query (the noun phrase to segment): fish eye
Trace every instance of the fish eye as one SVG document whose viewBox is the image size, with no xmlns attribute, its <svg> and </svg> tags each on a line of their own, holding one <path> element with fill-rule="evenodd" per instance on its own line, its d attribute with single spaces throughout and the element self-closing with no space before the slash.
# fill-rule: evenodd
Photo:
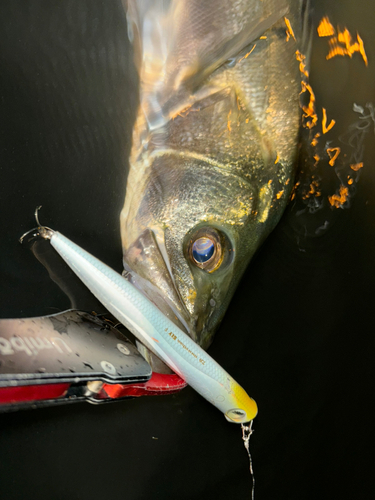
<svg viewBox="0 0 375 500">
<path fill-rule="evenodd" d="M 192 245 L 192 256 L 195 263 L 199 265 L 206 264 L 214 257 L 216 248 L 215 247 L 215 242 L 210 238 L 204 236 L 195 240 Z"/>
<path fill-rule="evenodd" d="M 191 234 L 187 244 L 187 255 L 190 259 L 191 263 L 207 272 L 211 273 L 220 267 L 223 261 L 225 254 L 228 253 L 229 243 L 223 233 L 211 227 L 203 227 Z"/>
</svg>

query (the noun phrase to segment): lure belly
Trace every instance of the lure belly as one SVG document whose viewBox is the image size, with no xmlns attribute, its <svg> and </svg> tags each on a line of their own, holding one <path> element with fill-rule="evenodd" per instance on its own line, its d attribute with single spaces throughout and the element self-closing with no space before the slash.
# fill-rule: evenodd
<svg viewBox="0 0 375 500">
<path fill-rule="evenodd" d="M 248 422 L 257 415 L 257 406 L 254 400 L 248 396 L 244 389 L 214 360 L 187 335 L 183 332 L 158 309 L 155 305 L 121 275 L 61 234 L 48 228 L 40 226 L 37 233 L 45 239 L 49 239 L 51 244 L 69 266 L 102 304 L 144 344 L 159 357 L 176 373 L 208 401 L 218 408 L 226 416 L 227 420 L 238 423 Z"/>
</svg>

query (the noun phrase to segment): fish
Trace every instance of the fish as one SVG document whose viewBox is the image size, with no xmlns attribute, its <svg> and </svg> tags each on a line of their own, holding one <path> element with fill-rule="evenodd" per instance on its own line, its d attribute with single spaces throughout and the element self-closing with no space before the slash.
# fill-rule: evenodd
<svg viewBox="0 0 375 500">
<path fill-rule="evenodd" d="M 39 206 L 34 213 L 39 226 L 21 236 L 20 243 L 30 233 L 50 241 L 51 245 L 99 301 L 123 324 L 153 352 L 160 358 L 176 373 L 208 401 L 221 411 L 229 422 L 242 424 L 253 420 L 257 414 L 257 406 L 255 402 L 237 382 L 215 361 L 156 307 L 148 298 L 120 274 L 83 249 L 61 233 L 50 228 L 39 224 L 38 215 Z"/>
<path fill-rule="evenodd" d="M 240 280 L 252 257 L 278 222 L 290 198 L 296 166 L 301 118 L 300 96 L 301 88 L 300 54 L 304 54 L 304 71 L 307 72 L 311 39 L 310 7 L 308 0 L 157 1 L 127 0 L 128 33 L 134 49 L 134 59 L 139 77 L 139 105 L 134 125 L 124 204 L 120 215 L 124 276 L 138 288 L 172 321 L 205 350 L 209 347 Z M 151 355 L 147 358 L 155 370 L 163 372 L 165 367 Z"/>
</svg>

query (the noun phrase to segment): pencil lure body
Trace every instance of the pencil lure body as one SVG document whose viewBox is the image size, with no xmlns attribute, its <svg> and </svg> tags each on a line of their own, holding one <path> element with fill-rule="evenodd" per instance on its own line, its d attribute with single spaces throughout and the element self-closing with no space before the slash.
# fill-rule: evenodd
<svg viewBox="0 0 375 500">
<path fill-rule="evenodd" d="M 183 332 L 170 320 L 147 298 L 133 285 L 122 276 L 74 243 L 59 232 L 39 227 L 38 230 L 40 235 L 50 240 L 51 244 L 82 281 L 105 307 L 144 344 L 208 401 L 221 410 L 229 421 L 240 423 L 252 420 L 257 415 L 257 406 L 254 400 L 250 398 L 242 387 L 216 362 L 187 335 Z"/>
</svg>

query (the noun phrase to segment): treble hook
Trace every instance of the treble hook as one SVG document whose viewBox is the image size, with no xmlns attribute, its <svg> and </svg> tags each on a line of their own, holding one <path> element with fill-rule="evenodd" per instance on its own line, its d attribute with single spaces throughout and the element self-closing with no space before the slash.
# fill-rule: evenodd
<svg viewBox="0 0 375 500">
<path fill-rule="evenodd" d="M 22 245 L 24 239 L 26 236 L 34 231 L 37 231 L 33 234 L 32 238 L 39 236 L 40 236 L 45 239 L 51 239 L 51 238 L 54 233 L 54 231 L 50 228 L 46 226 L 42 226 L 40 223 L 38 213 L 42 206 L 37 206 L 34 213 L 34 216 L 38 226 L 26 232 L 20 237 L 19 241 Z"/>
</svg>

